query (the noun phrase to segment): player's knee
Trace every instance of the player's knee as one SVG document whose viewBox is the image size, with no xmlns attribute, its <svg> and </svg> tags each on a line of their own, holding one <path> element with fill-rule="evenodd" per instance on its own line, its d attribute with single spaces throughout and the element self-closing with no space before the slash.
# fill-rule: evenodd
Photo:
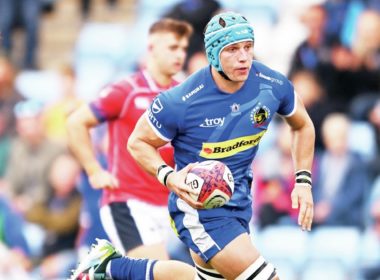
<svg viewBox="0 0 380 280">
<path fill-rule="evenodd" d="M 195 280 L 221 280 L 226 279 L 214 269 L 207 269 L 196 265 L 196 275 L 194 279 Z"/>
<path fill-rule="evenodd" d="M 238 280 L 245 280 L 249 279 L 256 280 L 279 280 L 279 278 L 273 265 L 265 261 L 265 259 L 261 256 L 244 271 L 235 279 Z"/>
</svg>

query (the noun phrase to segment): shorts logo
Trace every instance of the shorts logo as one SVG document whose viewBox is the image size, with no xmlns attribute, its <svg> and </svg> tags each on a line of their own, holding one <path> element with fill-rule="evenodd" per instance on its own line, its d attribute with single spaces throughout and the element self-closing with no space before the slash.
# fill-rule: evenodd
<svg viewBox="0 0 380 280">
<path fill-rule="evenodd" d="M 205 143 L 202 144 L 202 149 L 200 153 L 201 157 L 209 159 L 217 159 L 229 157 L 234 155 L 238 153 L 252 148 L 258 145 L 266 130 L 264 130 L 259 133 L 254 135 L 246 136 L 241 137 L 221 142 Z"/>
<path fill-rule="evenodd" d="M 198 126 L 202 127 L 206 127 L 204 128 L 212 127 L 223 126 L 225 118 L 226 117 L 222 117 L 220 118 L 216 118 L 212 119 L 206 118 L 203 122 L 203 123 Z"/>
<path fill-rule="evenodd" d="M 153 102 L 152 107 L 152 112 L 155 114 L 159 113 L 163 108 L 163 107 L 159 99 L 160 98 L 156 98 Z"/>
<path fill-rule="evenodd" d="M 261 106 L 260 102 L 255 108 L 251 111 L 250 118 L 255 127 L 259 127 L 265 124 L 266 120 L 270 117 L 270 111 L 268 107 L 264 105 L 265 106 Z"/>
</svg>

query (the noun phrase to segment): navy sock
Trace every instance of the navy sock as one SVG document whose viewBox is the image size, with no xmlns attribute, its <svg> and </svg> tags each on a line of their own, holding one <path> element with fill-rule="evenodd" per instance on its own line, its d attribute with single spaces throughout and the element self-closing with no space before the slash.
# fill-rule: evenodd
<svg viewBox="0 0 380 280">
<path fill-rule="evenodd" d="M 110 265 L 110 272 L 112 279 L 117 280 L 147 280 L 145 279 L 153 280 L 153 268 L 157 260 L 141 259 L 137 259 L 125 257 L 120 258 L 112 259 Z"/>
</svg>

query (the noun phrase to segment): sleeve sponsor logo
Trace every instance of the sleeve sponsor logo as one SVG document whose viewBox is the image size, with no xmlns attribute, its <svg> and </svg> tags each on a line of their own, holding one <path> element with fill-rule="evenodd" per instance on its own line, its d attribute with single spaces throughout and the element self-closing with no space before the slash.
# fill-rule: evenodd
<svg viewBox="0 0 380 280">
<path fill-rule="evenodd" d="M 152 108 L 152 112 L 155 114 L 159 113 L 163 108 L 163 106 L 160 101 L 159 98 L 157 98 L 153 101 Z"/>
<path fill-rule="evenodd" d="M 266 130 L 254 135 L 246 136 L 241 137 L 221 142 L 205 143 L 202 144 L 202 149 L 200 153 L 201 157 L 209 159 L 217 159 L 229 157 L 234 155 L 238 153 L 252 148 L 258 145 Z"/>
<path fill-rule="evenodd" d="M 283 85 L 283 81 L 279 79 L 271 77 L 268 76 L 263 74 L 260 72 L 255 74 L 257 75 L 255 76 L 257 76 L 273 83 L 276 83 L 280 85 Z"/>
<path fill-rule="evenodd" d="M 185 101 L 197 93 L 204 88 L 204 84 L 201 84 L 194 89 L 188 93 L 183 96 L 182 95 L 182 100 Z"/>
<path fill-rule="evenodd" d="M 163 128 L 162 127 L 161 123 L 160 123 L 152 113 L 152 112 L 149 108 L 147 112 L 148 113 L 148 117 L 152 124 L 159 129 Z"/>
</svg>

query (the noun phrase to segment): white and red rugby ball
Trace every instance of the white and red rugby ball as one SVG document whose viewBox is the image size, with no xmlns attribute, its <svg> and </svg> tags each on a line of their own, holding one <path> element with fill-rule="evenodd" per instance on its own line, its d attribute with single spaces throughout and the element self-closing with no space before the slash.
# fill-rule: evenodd
<svg viewBox="0 0 380 280">
<path fill-rule="evenodd" d="M 194 200 L 202 203 L 204 208 L 208 209 L 220 207 L 227 203 L 230 199 L 234 191 L 234 181 L 233 176 L 229 168 L 222 162 L 214 160 L 207 160 L 197 164 L 188 172 L 186 179 L 186 184 L 190 186 L 194 190 L 198 191 L 198 195 L 190 194 Z"/>
</svg>

